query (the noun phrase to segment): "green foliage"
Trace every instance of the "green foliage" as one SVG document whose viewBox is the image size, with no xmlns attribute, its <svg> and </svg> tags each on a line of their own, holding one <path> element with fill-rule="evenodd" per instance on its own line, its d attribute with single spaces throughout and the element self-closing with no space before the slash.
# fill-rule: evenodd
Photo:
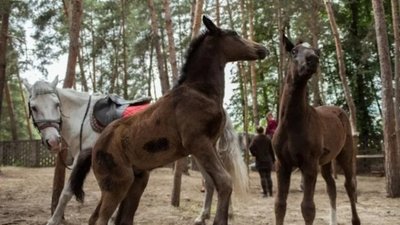
<svg viewBox="0 0 400 225">
<path fill-rule="evenodd" d="M 84 14 L 80 36 L 83 71 L 77 68 L 77 88 L 80 88 L 80 77 L 85 75 L 90 91 L 108 93 L 114 84 L 114 92 L 123 95 L 124 68 L 127 72 L 128 91 L 127 96 L 131 98 L 151 94 L 156 99 L 155 93 L 149 93 L 155 84 L 153 80 L 158 76 L 152 45 L 149 12 L 146 1 L 135 0 L 117 1 L 108 1 L 84 0 Z M 338 75 L 335 45 L 326 12 L 322 2 L 317 1 L 318 19 L 312 14 L 312 1 L 253 1 L 255 40 L 264 44 L 270 50 L 270 55 L 264 60 L 257 62 L 257 98 L 260 116 L 264 117 L 266 112 L 273 111 L 276 116 L 279 99 L 279 85 L 278 76 L 279 54 L 278 9 L 282 8 L 282 19 L 287 25 L 286 34 L 294 40 L 299 38 L 305 41 L 311 42 L 311 25 L 318 25 L 318 47 L 322 49 L 320 87 L 323 100 L 327 104 L 332 104 L 347 108 L 340 79 Z M 380 92 L 381 86 L 371 4 L 370 0 L 345 0 L 336 2 L 333 6 L 344 52 L 347 76 L 357 110 L 357 128 L 360 133 L 360 151 L 378 151 L 381 145 L 382 133 L 380 106 Z M 61 56 L 68 54 L 68 22 L 62 1 L 14 1 L 11 17 L 10 32 L 12 37 L 8 59 L 8 78 L 11 84 L 12 93 L 18 93 L 16 73 L 36 68 L 46 77 L 48 73 L 46 66 L 51 64 Z M 191 0 L 171 0 L 171 7 L 178 66 L 183 64 L 185 52 L 191 37 Z M 228 110 L 238 129 L 242 129 L 243 98 L 241 89 L 242 85 L 237 67 L 233 64 L 230 78 L 236 88 L 228 105 Z M 241 33 L 242 17 L 239 0 L 221 0 L 220 4 L 221 26 L 225 28 L 232 28 Z M 18 128 L 26 127 L 23 117 L 23 107 L 20 95 L 12 94 L 18 120 Z M 161 0 L 154 0 L 158 14 L 162 42 L 167 43 Z M 9 139 L 7 110 L 3 110 L 4 114 L 0 134 L 0 139 Z M 393 42 L 391 19 L 390 1 L 384 1 L 389 31 L 390 43 Z M 215 1 L 205 1 L 205 14 L 215 18 Z M 253 122 L 250 82 L 247 86 L 248 92 L 248 120 Z M 29 51 L 24 38 L 27 33 L 33 33 L 34 43 L 34 51 Z M 19 129 L 19 135 L 26 137 L 25 129 Z M 254 124 L 250 122 L 250 130 L 254 130 Z M 168 50 L 164 47 L 165 57 Z M 126 68 L 123 66 L 126 59 Z"/>
</svg>

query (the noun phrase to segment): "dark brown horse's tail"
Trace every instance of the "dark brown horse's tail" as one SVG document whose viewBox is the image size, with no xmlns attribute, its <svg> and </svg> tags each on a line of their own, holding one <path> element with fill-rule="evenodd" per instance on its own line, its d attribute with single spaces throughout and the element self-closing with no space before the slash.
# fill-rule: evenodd
<svg viewBox="0 0 400 225">
<path fill-rule="evenodd" d="M 93 149 L 89 148 L 81 151 L 77 159 L 77 161 L 71 173 L 70 180 L 70 185 L 72 192 L 75 196 L 77 201 L 82 202 L 84 201 L 84 198 L 85 194 L 82 188 L 83 186 L 84 181 L 91 167 L 91 162 L 92 150 Z"/>
</svg>

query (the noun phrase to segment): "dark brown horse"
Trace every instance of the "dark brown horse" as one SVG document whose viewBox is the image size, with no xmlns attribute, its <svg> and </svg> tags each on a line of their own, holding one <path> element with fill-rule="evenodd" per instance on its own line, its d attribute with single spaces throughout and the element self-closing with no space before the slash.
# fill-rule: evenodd
<svg viewBox="0 0 400 225">
<path fill-rule="evenodd" d="M 228 211 L 229 201 L 232 189 L 231 178 L 224 168 L 216 152 L 216 142 L 220 135 L 225 123 L 225 114 L 222 106 L 224 93 L 224 68 L 226 63 L 241 60 L 253 60 L 265 58 L 267 53 L 266 48 L 259 44 L 242 38 L 234 31 L 219 29 L 208 17 L 203 17 L 203 22 L 208 30 L 191 42 L 181 78 L 174 88 L 146 110 L 126 119 L 117 120 L 108 126 L 103 132 L 94 146 L 92 156 L 92 168 L 101 190 L 101 199 L 95 211 L 90 219 L 89 224 L 106 225 L 117 206 L 121 203 L 117 217 L 116 224 L 132 224 L 132 219 L 139 203 L 140 198 L 147 184 L 148 178 L 148 171 L 174 161 L 182 157 L 192 154 L 202 166 L 215 184 L 218 194 L 218 202 L 214 225 L 226 225 L 228 221 Z"/>
<path fill-rule="evenodd" d="M 308 105 L 306 94 L 307 82 L 317 70 L 319 63 L 319 50 L 312 48 L 308 43 L 299 43 L 295 46 L 284 36 L 285 47 L 291 56 L 288 73 L 285 81 L 284 88 L 280 103 L 279 125 L 273 137 L 272 144 L 278 159 L 277 172 L 278 190 L 275 201 L 275 216 L 277 225 L 283 225 L 290 182 L 292 168 L 299 167 L 304 178 L 304 194 L 301 206 L 302 214 L 306 225 L 314 224 L 315 213 L 314 194 L 319 165 L 321 168 L 321 173 L 326 182 L 331 206 L 331 225 L 336 225 L 336 185 L 331 173 L 331 162 L 335 157 L 342 168 L 345 176 L 345 187 L 350 201 L 352 213 L 352 224 L 357 225 L 361 223 L 356 210 L 356 192 L 354 183 L 355 175 L 352 168 L 353 162 L 353 150 L 352 137 L 349 120 L 345 112 L 338 107 L 330 106 L 312 107 Z"/>
</svg>

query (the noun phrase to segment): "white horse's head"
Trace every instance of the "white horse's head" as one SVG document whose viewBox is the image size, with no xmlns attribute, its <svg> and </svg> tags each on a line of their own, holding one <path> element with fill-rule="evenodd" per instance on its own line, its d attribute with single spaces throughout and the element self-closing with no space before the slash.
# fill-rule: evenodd
<svg viewBox="0 0 400 225">
<path fill-rule="evenodd" d="M 31 85 L 29 84 L 27 80 L 22 80 L 29 93 L 29 100 L 28 104 L 31 118 L 34 124 L 40 133 L 43 144 L 50 150 L 55 151 L 53 152 L 60 150 L 59 147 L 61 143 L 61 137 L 60 133 L 62 122 L 61 112 L 60 105 L 61 104 L 56 88 L 58 81 L 58 76 L 51 83 L 44 81 L 38 81 Z"/>
</svg>

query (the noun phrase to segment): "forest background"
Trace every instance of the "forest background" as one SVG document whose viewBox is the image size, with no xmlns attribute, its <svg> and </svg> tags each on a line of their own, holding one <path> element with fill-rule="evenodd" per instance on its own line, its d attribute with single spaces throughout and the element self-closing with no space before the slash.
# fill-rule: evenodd
<svg viewBox="0 0 400 225">
<path fill-rule="evenodd" d="M 356 0 L 308 0 L 291 1 L 287 0 L 204 0 L 203 13 L 214 19 L 221 27 L 233 29 L 242 35 L 264 44 L 271 52 L 265 61 L 227 65 L 229 96 L 225 101 L 225 105 L 238 131 L 253 131 L 256 126 L 265 124 L 265 112 L 279 113 L 279 97 L 288 59 L 280 46 L 283 33 L 293 40 L 300 39 L 320 48 L 322 53 L 320 70 L 309 83 L 309 97 L 311 105 L 337 105 L 354 114 L 356 121 L 352 131 L 357 133 L 359 154 L 382 153 L 384 141 L 384 120 L 387 116 L 387 102 L 394 99 L 384 99 L 385 80 L 381 73 L 382 68 L 377 40 L 382 33 L 377 33 L 374 18 L 374 2 L 383 6 L 383 15 L 388 43 L 390 66 L 394 66 L 398 60 L 396 56 L 395 30 L 393 9 L 400 7 L 393 4 L 398 1 Z M 76 74 L 71 84 L 74 89 L 87 92 L 115 93 L 127 99 L 148 95 L 156 100 L 171 87 L 179 74 L 179 69 L 185 60 L 185 51 L 193 35 L 195 0 L 101 0 L 82 0 L 81 22 L 79 28 L 79 48 L 77 54 Z M 27 111 L 27 94 L 20 84 L 21 77 L 36 80 L 33 76 L 51 81 L 56 72 L 49 67 L 69 53 L 70 29 L 74 19 L 71 9 L 72 0 L 47 1 L 43 0 L 28 0 L 20 1 L 0 0 L 2 18 L 1 27 L 5 24 L 4 15 L 9 15 L 6 54 L 7 64 L 4 77 L 4 92 L 1 96 L 0 121 L 0 140 L 38 139 L 38 133 L 32 130 Z M 393 87 L 398 73 L 396 69 L 389 80 Z M 352 104 L 348 100 L 348 96 L 352 96 Z M 342 50 L 338 52 L 338 41 Z M 340 56 L 344 64 L 341 69 Z M 331 23 L 334 18 L 336 29 Z M 329 6 L 333 13 L 329 15 Z M 59 68 L 62 72 L 67 68 Z M 67 65 L 57 64 L 62 67 Z"/>
</svg>

